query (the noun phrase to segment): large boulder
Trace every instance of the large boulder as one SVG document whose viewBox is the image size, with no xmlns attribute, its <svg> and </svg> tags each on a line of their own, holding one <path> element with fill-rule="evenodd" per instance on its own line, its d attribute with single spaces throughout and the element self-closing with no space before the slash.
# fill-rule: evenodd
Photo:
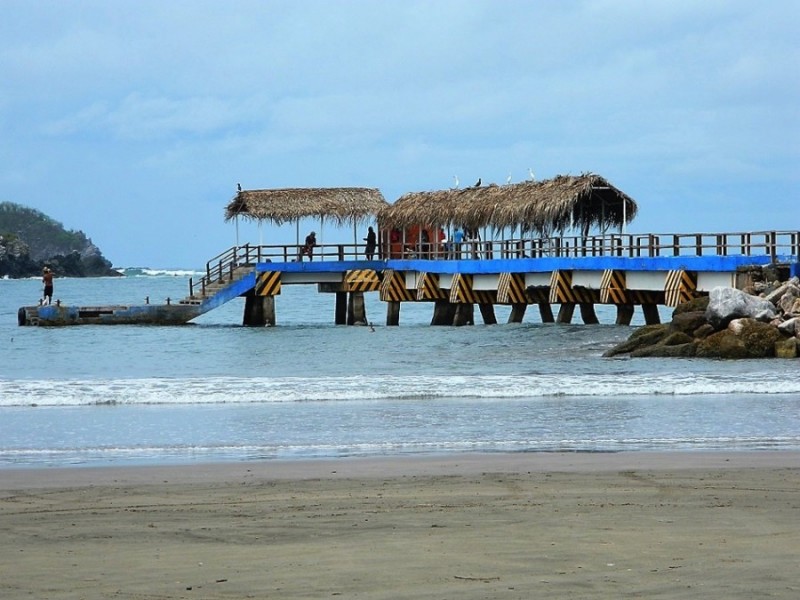
<svg viewBox="0 0 800 600">
<path fill-rule="evenodd" d="M 703 312 L 707 309 L 709 302 L 709 296 L 699 296 L 701 297 L 694 298 L 675 307 L 672 314 L 673 318 L 678 315 L 687 312 Z"/>
<path fill-rule="evenodd" d="M 696 351 L 696 356 L 702 358 L 715 358 L 740 359 L 749 357 L 747 350 L 741 338 L 732 331 L 726 329 L 714 333 L 699 341 Z"/>
<path fill-rule="evenodd" d="M 785 321 L 784 321 L 777 326 L 779 331 L 783 334 L 787 336 L 795 336 L 800 333 L 800 317 L 794 317 Z"/>
<path fill-rule="evenodd" d="M 653 325 L 647 325 L 634 331 L 628 339 L 603 354 L 604 357 L 612 357 L 621 354 L 630 353 L 639 348 L 652 346 L 658 343 L 670 334 L 669 325 L 665 324 L 655 324 Z"/>
<path fill-rule="evenodd" d="M 799 350 L 798 345 L 800 341 L 796 338 L 780 339 L 775 345 L 775 356 L 779 358 L 785 358 L 789 359 L 798 357 L 798 352 Z"/>
<path fill-rule="evenodd" d="M 697 356 L 707 358 L 767 358 L 775 355 L 775 343 L 780 340 L 781 336 L 777 329 L 769 324 L 750 318 L 733 320 L 726 329 L 715 333 L 698 342 Z"/>
<path fill-rule="evenodd" d="M 750 295 L 734 288 L 718 287 L 712 289 L 709 295 L 709 303 L 705 313 L 706 320 L 717 330 L 723 329 L 731 321 L 738 318 L 751 318 L 760 321 L 769 321 L 774 319 L 777 315 L 775 306 L 767 300 Z"/>
<path fill-rule="evenodd" d="M 689 311 L 687 312 L 674 313 L 672 320 L 669 325 L 671 331 L 680 332 L 691 335 L 699 328 L 708 323 L 704 311 Z"/>
</svg>

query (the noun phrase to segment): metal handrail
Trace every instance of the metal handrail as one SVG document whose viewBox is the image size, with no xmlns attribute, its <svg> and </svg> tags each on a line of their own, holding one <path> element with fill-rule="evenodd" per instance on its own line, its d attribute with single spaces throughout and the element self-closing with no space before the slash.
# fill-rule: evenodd
<svg viewBox="0 0 800 600">
<path fill-rule="evenodd" d="M 471 240 L 462 242 L 457 249 L 452 244 L 404 245 L 392 244 L 384 240 L 375 251 L 374 259 L 476 259 L 480 260 L 555 257 L 595 257 L 602 256 L 625 257 L 694 256 L 769 256 L 773 263 L 780 257 L 800 261 L 800 231 L 758 231 L 728 233 L 610 234 L 587 236 L 563 236 L 544 238 L 516 238 L 497 240 Z M 302 244 L 232 246 L 207 262 L 204 274 L 198 283 L 203 296 L 209 284 L 231 282 L 238 267 L 270 262 L 284 262 L 365 260 L 365 244 L 320 244 L 314 247 L 312 257 L 301 254 Z M 190 296 L 194 295 L 195 284 L 190 280 Z"/>
</svg>

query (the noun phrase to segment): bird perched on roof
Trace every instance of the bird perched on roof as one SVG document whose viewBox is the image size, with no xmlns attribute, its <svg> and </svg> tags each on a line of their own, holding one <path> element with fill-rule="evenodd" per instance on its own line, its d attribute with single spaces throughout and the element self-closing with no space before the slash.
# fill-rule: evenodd
<svg viewBox="0 0 800 600">
<path fill-rule="evenodd" d="M 535 175 L 531 168 L 528 169 L 529 173 L 529 178 L 530 176 L 531 181 L 535 181 L 536 179 Z"/>
<path fill-rule="evenodd" d="M 480 187 L 482 182 L 481 178 L 480 177 L 476 183 L 475 183 L 474 187 Z"/>
<path fill-rule="evenodd" d="M 459 179 L 457 175 L 454 175 L 454 179 L 455 185 L 454 183 L 454 188 L 457 189 L 459 188 Z"/>
<path fill-rule="evenodd" d="M 237 183 L 237 189 L 240 193 L 242 190 L 242 188 L 240 183 Z"/>
</svg>

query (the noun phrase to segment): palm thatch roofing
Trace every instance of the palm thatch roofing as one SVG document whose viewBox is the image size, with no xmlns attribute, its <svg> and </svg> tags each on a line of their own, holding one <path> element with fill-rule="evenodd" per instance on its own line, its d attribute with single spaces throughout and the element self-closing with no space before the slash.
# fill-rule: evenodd
<svg viewBox="0 0 800 600">
<path fill-rule="evenodd" d="M 597 174 L 583 174 L 579 176 L 560 175 L 548 180 L 525 182 L 500 186 L 493 184 L 483 187 L 407 193 L 378 214 L 378 224 L 382 229 L 395 228 L 401 229 L 415 225 L 438 227 L 461 226 L 471 229 L 489 227 L 496 229 L 522 227 L 522 231 L 533 231 L 545 235 L 575 229 L 588 231 L 590 227 L 620 226 L 623 222 L 629 222 L 636 216 L 637 208 L 635 201 Z"/>
<path fill-rule="evenodd" d="M 266 220 L 278 225 L 309 217 L 315 217 L 332 220 L 339 225 L 361 221 L 375 216 L 383 209 L 389 206 L 379 190 L 371 188 L 341 188 L 293 188 L 240 191 L 226 207 L 225 217 L 226 221 L 239 217 L 261 221 Z"/>
</svg>

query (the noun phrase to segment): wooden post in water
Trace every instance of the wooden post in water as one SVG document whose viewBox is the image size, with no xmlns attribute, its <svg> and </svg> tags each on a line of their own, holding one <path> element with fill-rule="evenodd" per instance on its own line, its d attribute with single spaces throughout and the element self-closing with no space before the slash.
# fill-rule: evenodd
<svg viewBox="0 0 800 600">
<path fill-rule="evenodd" d="M 651 325 L 660 324 L 660 316 L 658 310 L 658 306 L 655 304 L 642 304 L 642 308 L 646 324 Z"/>
<path fill-rule="evenodd" d="M 455 326 L 474 325 L 474 305 L 472 304 L 461 303 L 455 305 L 455 313 L 453 321 L 453 325 Z"/>
<path fill-rule="evenodd" d="M 447 300 L 435 300 L 434 311 L 431 323 L 432 326 L 448 326 L 453 325 L 457 304 L 452 304 Z"/>
<path fill-rule="evenodd" d="M 245 306 L 243 318 L 243 326 L 262 327 L 266 325 L 273 326 L 276 324 L 275 308 L 275 296 L 257 296 L 252 291 L 245 296 Z"/>
<path fill-rule="evenodd" d="M 584 324 L 600 324 L 596 314 L 593 303 L 580 303 L 580 311 L 582 319 Z"/>
<path fill-rule="evenodd" d="M 483 321 L 485 325 L 496 325 L 497 321 L 496 316 L 494 310 L 494 305 L 489 303 L 479 303 L 479 307 L 482 317 Z"/>
<path fill-rule="evenodd" d="M 343 325 L 347 324 L 347 292 L 335 292 L 335 325 Z"/>
<path fill-rule="evenodd" d="M 399 318 L 400 314 L 401 302 L 397 301 L 386 301 L 387 311 L 386 326 L 399 326 Z"/>
<path fill-rule="evenodd" d="M 555 323 L 564 324 L 570 324 L 573 316 L 575 307 L 575 303 L 562 303 L 559 308 L 558 315 Z"/>
<path fill-rule="evenodd" d="M 512 304 L 511 311 L 509 316 L 508 323 L 522 323 L 527 308 L 527 304 L 521 303 L 515 303 L 517 304 Z"/>
<path fill-rule="evenodd" d="M 539 302 L 538 306 L 542 323 L 554 323 L 555 321 L 551 305 L 546 302 Z"/>
<path fill-rule="evenodd" d="M 622 305 L 617 305 L 616 325 L 630 325 L 634 312 L 634 306 L 629 304 L 624 304 Z"/>
<path fill-rule="evenodd" d="M 366 311 L 363 292 L 350 292 L 349 297 L 347 313 L 347 325 L 366 325 L 367 323 Z"/>
</svg>

